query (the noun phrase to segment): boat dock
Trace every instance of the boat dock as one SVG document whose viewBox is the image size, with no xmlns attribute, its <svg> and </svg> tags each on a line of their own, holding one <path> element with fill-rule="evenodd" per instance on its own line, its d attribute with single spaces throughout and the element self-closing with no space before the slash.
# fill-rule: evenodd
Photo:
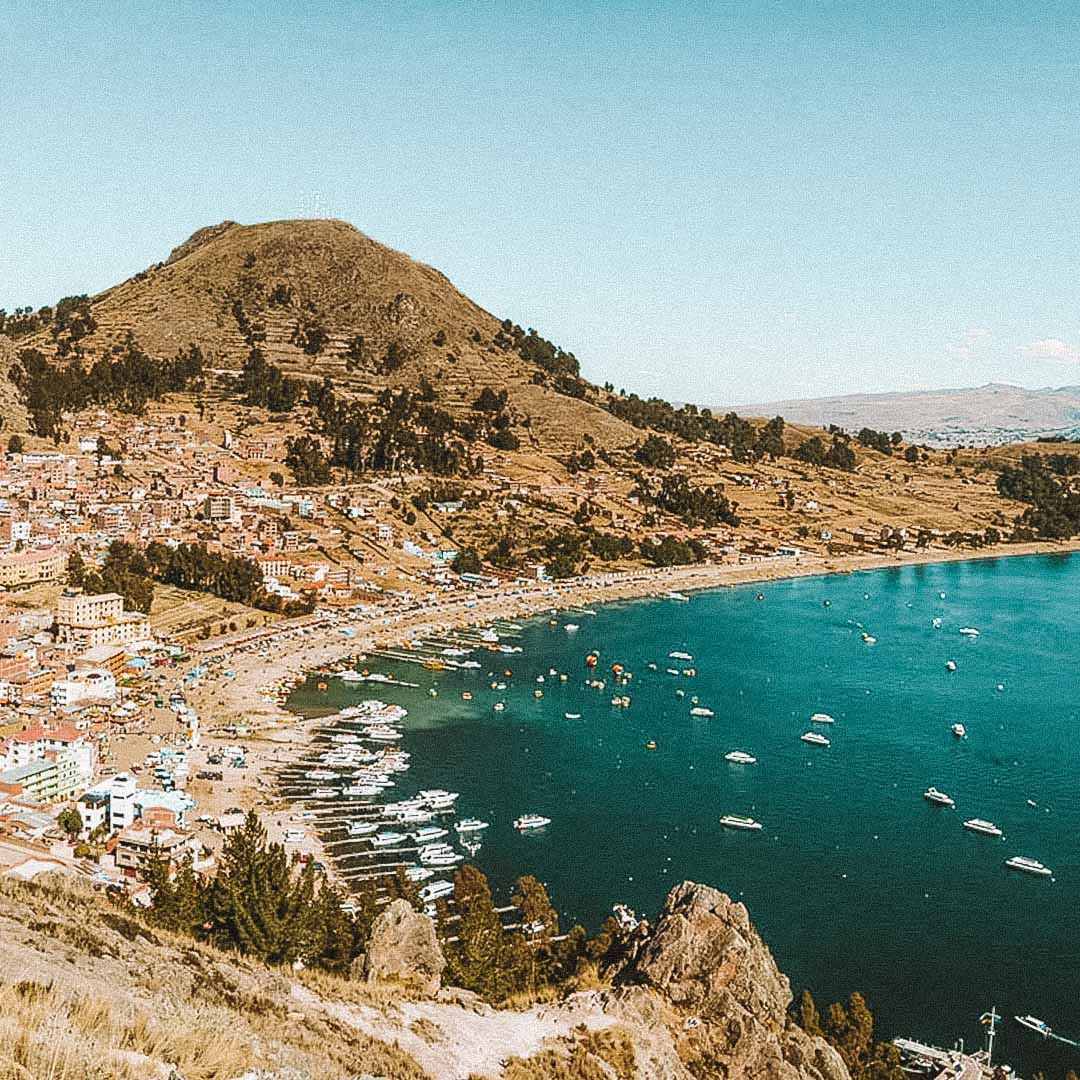
<svg viewBox="0 0 1080 1080">
<path fill-rule="evenodd" d="M 963 1040 L 959 1041 L 953 1049 L 947 1050 L 904 1037 L 894 1038 L 891 1043 L 900 1051 L 903 1070 L 911 1076 L 927 1080 L 989 1080 L 1002 1074 L 1008 1077 L 1015 1075 L 1009 1066 L 992 1064 L 993 1047 L 998 1022 L 1001 1018 L 994 1006 L 990 1011 L 980 1016 L 980 1023 L 986 1028 L 986 1048 L 969 1053 L 964 1051 Z"/>
</svg>

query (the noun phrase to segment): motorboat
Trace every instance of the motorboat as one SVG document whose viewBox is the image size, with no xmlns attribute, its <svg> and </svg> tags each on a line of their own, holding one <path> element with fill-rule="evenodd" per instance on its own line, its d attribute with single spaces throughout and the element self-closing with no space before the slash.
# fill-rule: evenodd
<svg viewBox="0 0 1080 1080">
<path fill-rule="evenodd" d="M 447 829 L 432 825 L 428 825 L 415 830 L 412 835 L 417 842 L 424 845 L 448 835 Z"/>
<path fill-rule="evenodd" d="M 458 833 L 465 833 L 481 831 L 489 827 L 489 823 L 475 818 L 466 818 L 456 823 L 454 827 Z"/>
<path fill-rule="evenodd" d="M 951 672 L 956 672 L 957 668 L 956 662 L 952 660 L 948 660 L 945 665 L 947 670 Z"/>
<path fill-rule="evenodd" d="M 971 637 L 977 637 L 981 634 L 978 629 L 971 627 L 961 627 L 958 632 L 963 635 Z"/>
<path fill-rule="evenodd" d="M 348 826 L 348 832 L 350 837 L 361 837 L 374 835 L 378 830 L 379 827 L 377 823 L 364 821 L 351 821 Z"/>
<path fill-rule="evenodd" d="M 455 792 L 451 792 L 444 789 L 424 789 L 418 792 L 418 799 L 428 803 L 439 802 L 448 802 L 452 803 L 458 799 L 459 793 Z"/>
<path fill-rule="evenodd" d="M 492 709 L 496 712 L 503 712 L 505 709 L 505 704 L 502 702 L 495 702 Z"/>
<path fill-rule="evenodd" d="M 335 780 L 339 778 L 338 773 L 331 770 L 323 769 L 315 769 L 306 772 L 304 775 L 306 779 L 317 781 L 322 781 Z"/>
<path fill-rule="evenodd" d="M 1030 1015 L 1023 1016 L 1014 1016 L 1015 1021 L 1021 1025 L 1040 1034 L 1044 1039 L 1051 1035 L 1051 1029 L 1047 1023 Z"/>
<path fill-rule="evenodd" d="M 693 656 L 689 653 L 678 651 L 673 651 L 668 653 L 669 658 L 687 661 L 693 661 Z"/>
<path fill-rule="evenodd" d="M 1003 837 L 1003 831 L 991 822 L 981 819 L 973 818 L 963 822 L 963 827 L 968 830 L 995 837 Z"/>
<path fill-rule="evenodd" d="M 753 764 L 757 763 L 757 758 L 746 752 L 735 750 L 724 755 L 726 761 L 741 764 Z"/>
<path fill-rule="evenodd" d="M 434 876 L 435 872 L 433 869 L 414 865 L 406 868 L 404 872 L 407 880 L 414 882 L 419 882 L 427 880 Z"/>
<path fill-rule="evenodd" d="M 961 723 L 958 722 L 951 725 L 952 734 L 958 738 L 966 738 L 966 727 Z"/>
<path fill-rule="evenodd" d="M 734 815 L 724 815 L 720 820 L 721 825 L 728 828 L 750 831 L 755 831 L 763 828 L 762 824 L 751 818 Z"/>
<path fill-rule="evenodd" d="M 564 714 L 564 718 L 570 720 L 574 720 L 581 719 L 581 713 L 572 713 L 568 712 Z"/>
<path fill-rule="evenodd" d="M 343 683 L 358 683 L 366 681 L 366 677 L 356 670 L 350 669 L 341 673 L 339 677 Z"/>
<path fill-rule="evenodd" d="M 950 808 L 955 807 L 955 801 L 948 795 L 933 787 L 929 787 L 923 794 L 924 799 L 932 803 Z"/>
<path fill-rule="evenodd" d="M 801 741 L 814 745 L 826 747 L 831 745 L 830 740 L 819 733 L 812 731 L 808 731 L 800 736 Z"/>
<path fill-rule="evenodd" d="M 427 865 L 434 866 L 451 866 L 464 861 L 464 855 L 451 851 L 446 851 L 431 854 L 426 856 L 421 854 L 421 861 Z"/>
<path fill-rule="evenodd" d="M 690 709 L 690 716 L 711 718 L 715 715 L 714 711 L 706 707 L 696 706 Z"/>
<path fill-rule="evenodd" d="M 1052 875 L 1052 870 L 1036 860 L 1021 856 L 1016 856 L 1005 860 L 1005 864 L 1008 868 L 1038 876 L 1048 876 Z"/>
<path fill-rule="evenodd" d="M 392 831 L 387 831 L 383 832 L 377 832 L 372 838 L 371 843 L 376 847 L 390 847 L 403 844 L 408 838 L 405 834 Z"/>
<path fill-rule="evenodd" d="M 579 624 L 569 623 L 564 626 L 564 630 L 569 633 L 577 632 L 580 628 Z"/>
<path fill-rule="evenodd" d="M 432 901 L 452 895 L 454 891 L 454 887 L 452 883 L 444 880 L 438 880 L 430 882 L 419 890 L 419 897 L 421 901 L 426 903 Z"/>
<path fill-rule="evenodd" d="M 835 723 L 835 719 L 829 714 L 822 712 L 816 712 L 810 716 L 810 720 L 812 723 L 825 724 L 830 724 Z"/>
<path fill-rule="evenodd" d="M 520 816 L 514 820 L 513 825 L 518 831 L 525 831 L 543 828 L 551 823 L 551 819 L 537 814 L 528 813 Z"/>
<path fill-rule="evenodd" d="M 689 602 L 689 597 L 682 593 L 675 591 L 670 591 L 665 594 L 667 598 L 679 602 Z"/>
<path fill-rule="evenodd" d="M 342 794 L 347 797 L 371 797 L 379 795 L 384 789 L 380 786 L 372 784 L 347 785 L 343 790 Z"/>
<path fill-rule="evenodd" d="M 328 799 L 337 797 L 339 793 L 337 789 L 329 787 L 317 787 L 311 791 L 311 796 L 316 799 Z"/>
</svg>

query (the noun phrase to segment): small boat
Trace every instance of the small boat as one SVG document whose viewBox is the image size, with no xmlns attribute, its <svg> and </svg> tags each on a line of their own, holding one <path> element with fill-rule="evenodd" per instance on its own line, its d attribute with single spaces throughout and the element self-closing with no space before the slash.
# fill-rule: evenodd
<svg viewBox="0 0 1080 1080">
<path fill-rule="evenodd" d="M 864 643 L 871 645 L 875 644 L 877 640 L 874 636 L 864 631 L 861 636 Z"/>
<path fill-rule="evenodd" d="M 1016 856 L 1005 860 L 1005 864 L 1008 868 L 1028 873 L 1037 876 L 1048 876 L 1052 875 L 1052 870 L 1036 860 L 1021 856 Z"/>
<path fill-rule="evenodd" d="M 425 856 L 422 852 L 420 858 L 426 864 L 432 866 L 450 866 L 458 863 L 464 861 L 465 856 L 459 853 L 451 851 L 444 851 Z"/>
<path fill-rule="evenodd" d="M 724 815 L 720 820 L 720 824 L 725 827 L 736 829 L 751 831 L 759 830 L 763 828 L 762 824 L 751 818 L 734 815 Z"/>
<path fill-rule="evenodd" d="M 668 599 L 680 602 L 689 602 L 689 597 L 677 591 L 670 591 L 665 594 Z"/>
<path fill-rule="evenodd" d="M 1044 1039 L 1050 1036 L 1052 1030 L 1047 1023 L 1030 1015 L 1023 1016 L 1014 1016 L 1016 1022 L 1029 1029 L 1041 1035 Z"/>
<path fill-rule="evenodd" d="M 480 831 L 489 827 L 489 823 L 475 818 L 466 818 L 456 823 L 454 827 L 458 833 L 464 833 Z"/>
<path fill-rule="evenodd" d="M 431 882 L 420 889 L 418 894 L 421 901 L 426 903 L 452 895 L 454 891 L 454 887 L 452 883 L 444 880 L 440 880 Z"/>
<path fill-rule="evenodd" d="M 945 666 L 948 671 L 953 672 L 957 670 L 957 666 L 954 660 L 948 660 Z"/>
<path fill-rule="evenodd" d="M 496 702 L 493 706 L 493 710 L 496 712 L 503 712 L 505 709 L 505 704 L 502 702 Z"/>
<path fill-rule="evenodd" d="M 405 875 L 408 881 L 419 882 L 427 880 L 434 876 L 435 871 L 426 867 L 418 866 L 410 866 L 405 869 Z"/>
<path fill-rule="evenodd" d="M 580 628 L 578 624 L 569 623 L 564 626 L 564 630 L 569 633 L 577 632 Z"/>
<path fill-rule="evenodd" d="M 304 775 L 306 779 L 320 781 L 333 780 L 338 779 L 338 774 L 334 771 L 323 769 L 315 769 L 306 772 Z"/>
<path fill-rule="evenodd" d="M 312 797 L 316 799 L 328 799 L 336 797 L 339 793 L 337 789 L 328 787 L 316 787 L 311 793 Z"/>
<path fill-rule="evenodd" d="M 754 764 L 758 762 L 755 756 L 745 752 L 736 750 L 731 751 L 724 755 L 726 760 L 733 763 L 744 764 Z"/>
<path fill-rule="evenodd" d="M 680 660 L 688 661 L 693 661 L 693 656 L 689 653 L 678 651 L 673 651 L 668 654 L 670 658 Z"/>
<path fill-rule="evenodd" d="M 543 828 L 551 823 L 551 819 L 537 814 L 528 813 L 522 815 L 513 821 L 513 827 L 519 831 L 524 831 Z"/>
<path fill-rule="evenodd" d="M 830 715 L 823 712 L 815 712 L 810 718 L 810 722 L 820 724 L 825 723 L 830 724 L 835 722 L 834 718 Z"/>
<path fill-rule="evenodd" d="M 934 617 L 932 620 L 932 627 L 935 629 L 939 629 L 942 627 L 943 621 L 941 617 Z"/>
<path fill-rule="evenodd" d="M 978 629 L 971 627 L 961 627 L 958 632 L 963 635 L 971 637 L 977 637 L 981 634 Z"/>
<path fill-rule="evenodd" d="M 534 698 L 539 699 L 543 697 L 543 691 L 539 689 L 535 689 L 533 693 Z"/>
<path fill-rule="evenodd" d="M 462 700 L 467 701 L 471 701 L 473 696 L 470 691 L 463 691 L 461 697 L 462 695 Z"/>
<path fill-rule="evenodd" d="M 376 847 L 390 847 L 404 843 L 407 839 L 405 834 L 392 831 L 377 832 L 372 838 L 371 843 Z"/>
<path fill-rule="evenodd" d="M 715 715 L 713 710 L 706 707 L 696 706 L 690 709 L 690 715 L 698 717 L 712 717 Z"/>
<path fill-rule="evenodd" d="M 432 825 L 426 825 L 413 832 L 412 836 L 417 843 L 425 845 L 448 835 L 447 829 Z"/>
<path fill-rule="evenodd" d="M 657 746 L 656 742 L 653 740 L 648 740 L 645 745 L 645 748 L 649 750 L 655 750 Z"/>
<path fill-rule="evenodd" d="M 964 725 L 958 722 L 953 724 L 951 727 L 952 734 L 958 738 L 966 738 L 966 729 Z"/>
<path fill-rule="evenodd" d="M 817 732 L 809 731 L 800 736 L 801 740 L 809 744 L 827 747 L 831 745 L 830 740 Z"/>
<path fill-rule="evenodd" d="M 570 720 L 574 720 L 581 719 L 582 714 L 578 713 L 572 713 L 568 712 L 564 714 L 564 718 Z"/>
<path fill-rule="evenodd" d="M 968 830 L 995 837 L 1003 837 L 1003 831 L 991 822 L 981 819 L 974 818 L 963 822 L 963 827 Z"/>
<path fill-rule="evenodd" d="M 931 786 L 924 792 L 923 796 L 926 800 L 935 804 L 951 808 L 955 807 L 955 801 L 948 795 Z"/>
<path fill-rule="evenodd" d="M 378 830 L 378 824 L 374 822 L 353 821 L 348 824 L 348 832 L 350 837 L 361 837 L 374 835 Z"/>
<path fill-rule="evenodd" d="M 381 786 L 373 784 L 348 785 L 343 789 L 342 794 L 347 797 L 371 797 L 379 795 L 384 790 Z"/>
</svg>

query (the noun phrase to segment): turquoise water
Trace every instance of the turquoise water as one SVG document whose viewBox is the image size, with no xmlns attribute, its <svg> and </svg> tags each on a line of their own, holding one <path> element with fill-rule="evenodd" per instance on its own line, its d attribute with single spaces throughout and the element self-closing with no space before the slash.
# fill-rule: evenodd
<svg viewBox="0 0 1080 1080">
<path fill-rule="evenodd" d="M 524 653 L 504 658 L 480 652 L 481 671 L 438 672 L 382 661 L 374 666 L 422 684 L 419 689 L 333 685 L 321 694 L 309 682 L 291 702 L 302 711 L 327 710 L 374 695 L 409 708 L 405 743 L 414 765 L 398 788 L 402 797 L 424 786 L 460 790 L 459 812 L 492 821 L 476 861 L 504 893 L 517 873 L 532 872 L 545 881 L 565 920 L 595 929 L 618 900 L 652 913 L 672 885 L 687 878 L 716 886 L 742 900 L 795 989 L 810 988 L 821 1005 L 858 988 L 869 998 L 885 1035 L 907 1034 L 946 1045 L 962 1035 L 969 1046 L 979 1037 L 977 1015 L 994 1003 L 1003 1014 L 1032 1013 L 1071 1038 L 1080 1038 L 1080 796 L 1080 669 L 1076 625 L 1080 557 L 1057 556 L 943 564 L 741 587 L 694 595 L 692 602 L 644 601 L 600 606 L 595 616 L 568 614 L 528 622 L 517 641 Z M 1007 1021 L 1000 1044 L 1006 1061 L 1056 1077 L 1080 1052 L 1045 1043 Z M 585 689 L 584 656 L 595 648 L 604 672 L 617 661 L 633 672 L 630 709 L 612 708 L 611 692 Z M 1054 881 L 1007 872 L 1002 860 L 1020 853 L 1053 867 Z M 798 740 L 814 711 L 830 713 L 837 723 L 819 728 L 833 744 L 819 749 Z M 554 819 L 542 833 L 520 836 L 509 823 L 526 810 Z M 724 813 L 754 816 L 765 828 L 757 833 L 731 832 L 717 823 Z M 1005 831 L 1005 841 L 966 832 L 960 823 L 969 816 L 990 819 Z M 696 678 L 665 675 L 673 649 L 693 654 Z M 920 795 L 931 784 L 955 798 L 955 811 L 931 806 Z M 751 751 L 760 763 L 738 767 L 722 759 L 731 748 Z M 570 675 L 565 685 L 547 677 L 537 701 L 535 678 L 553 668 Z M 691 694 L 716 713 L 709 720 L 690 717 Z M 514 670 L 505 692 L 488 688 L 505 666 Z M 956 720 L 968 728 L 965 741 L 949 733 Z M 977 640 L 958 634 L 963 625 L 981 629 Z"/>
</svg>

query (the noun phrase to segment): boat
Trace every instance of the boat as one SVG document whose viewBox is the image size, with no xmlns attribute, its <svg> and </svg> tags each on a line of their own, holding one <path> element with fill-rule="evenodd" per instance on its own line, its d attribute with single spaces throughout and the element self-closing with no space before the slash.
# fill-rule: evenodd
<svg viewBox="0 0 1080 1080">
<path fill-rule="evenodd" d="M 1003 837 L 1003 831 L 991 822 L 981 819 L 973 818 L 963 822 L 963 827 L 968 830 L 995 837 Z"/>
<path fill-rule="evenodd" d="M 762 824 L 751 818 L 734 815 L 724 815 L 720 820 L 720 824 L 725 827 L 749 831 L 755 831 L 763 828 Z"/>
<path fill-rule="evenodd" d="M 551 823 L 551 819 L 538 814 L 526 813 L 514 820 L 513 825 L 518 831 L 524 831 L 543 828 Z"/>
<path fill-rule="evenodd" d="M 1047 1023 L 1030 1015 L 1023 1016 L 1014 1016 L 1014 1020 L 1021 1025 L 1041 1035 L 1046 1038 L 1052 1034 L 1051 1029 Z"/>
<path fill-rule="evenodd" d="M 827 747 L 831 745 L 830 740 L 817 732 L 809 731 L 800 736 L 801 740 L 810 744 Z"/>
<path fill-rule="evenodd" d="M 413 865 L 406 868 L 404 872 L 407 880 L 414 882 L 419 882 L 427 880 L 434 876 L 435 871 L 426 867 L 418 866 Z"/>
<path fill-rule="evenodd" d="M 311 796 L 316 799 L 328 799 L 336 797 L 339 793 L 337 789 L 328 787 L 317 787 L 311 792 Z"/>
<path fill-rule="evenodd" d="M 744 764 L 754 764 L 758 762 L 755 756 L 745 752 L 736 750 L 731 751 L 724 755 L 726 760 L 733 763 Z"/>
<path fill-rule="evenodd" d="M 696 706 L 690 709 L 690 715 L 698 717 L 712 717 L 715 715 L 713 710 L 706 707 Z"/>
<path fill-rule="evenodd" d="M 414 831 L 412 835 L 415 840 L 420 844 L 426 844 L 439 839 L 448 835 L 448 830 L 434 825 L 427 825 Z"/>
<path fill-rule="evenodd" d="M 951 727 L 952 734 L 958 738 L 966 738 L 966 729 L 964 725 L 958 722 L 953 724 Z"/>
<path fill-rule="evenodd" d="M 943 621 L 941 617 L 934 617 L 932 620 L 932 627 L 935 629 L 941 629 Z"/>
<path fill-rule="evenodd" d="M 426 903 L 452 895 L 454 891 L 454 887 L 452 883 L 444 880 L 438 880 L 429 883 L 420 889 L 418 894 L 421 901 Z"/>
<path fill-rule="evenodd" d="M 829 714 L 822 712 L 815 712 L 810 718 L 810 722 L 819 724 L 826 723 L 835 723 L 835 719 Z"/>
<path fill-rule="evenodd" d="M 342 794 L 347 797 L 372 797 L 381 794 L 384 789 L 379 785 L 371 784 L 348 785 L 343 789 Z"/>
<path fill-rule="evenodd" d="M 421 854 L 421 858 L 424 863 L 431 866 L 450 866 L 458 863 L 464 861 L 464 855 L 451 851 L 446 851 L 432 854 L 427 856 Z"/>
<path fill-rule="evenodd" d="M 339 678 L 342 682 L 351 683 L 357 683 L 366 681 L 366 677 L 364 675 L 357 671 L 350 669 L 340 674 Z"/>
<path fill-rule="evenodd" d="M 576 720 L 581 719 L 582 714 L 578 713 L 572 713 L 568 712 L 564 714 L 564 718 L 570 720 Z"/>
<path fill-rule="evenodd" d="M 682 593 L 673 590 L 666 593 L 666 597 L 669 599 L 680 602 L 689 602 L 689 597 Z"/>
<path fill-rule="evenodd" d="M 376 847 L 389 847 L 402 844 L 409 838 L 404 834 L 392 831 L 377 832 L 372 838 L 371 843 Z"/>
<path fill-rule="evenodd" d="M 351 821 L 348 826 L 348 832 L 350 837 L 360 837 L 374 835 L 378 830 L 378 824 L 374 822 L 358 821 Z"/>
<path fill-rule="evenodd" d="M 955 801 L 948 795 L 931 786 L 923 794 L 924 799 L 935 804 L 951 808 L 955 807 Z"/>
<path fill-rule="evenodd" d="M 464 833 L 480 831 L 489 827 L 489 823 L 475 818 L 466 818 L 456 823 L 454 827 L 458 833 Z"/>
<path fill-rule="evenodd" d="M 945 666 L 948 671 L 953 672 L 957 670 L 957 666 L 954 660 L 948 660 Z"/>
<path fill-rule="evenodd" d="M 871 645 L 875 644 L 877 640 L 874 636 L 864 631 L 861 636 L 864 643 Z"/>
<path fill-rule="evenodd" d="M 505 704 L 502 702 L 495 702 L 492 709 L 496 712 L 503 712 L 505 709 Z"/>
<path fill-rule="evenodd" d="M 459 793 L 448 791 L 444 789 L 422 789 L 418 794 L 417 798 L 427 803 L 448 801 L 453 803 L 459 797 Z"/>
<path fill-rule="evenodd" d="M 693 656 L 689 653 L 678 651 L 673 651 L 668 654 L 669 658 L 687 661 L 693 661 Z"/>
<path fill-rule="evenodd" d="M 580 628 L 578 624 L 569 623 L 564 626 L 564 630 L 569 633 L 577 632 Z"/>
<path fill-rule="evenodd" d="M 1024 872 L 1038 876 L 1048 876 L 1052 875 L 1052 870 L 1036 860 L 1021 856 L 1015 856 L 1005 860 L 1005 864 L 1008 868 Z"/>
<path fill-rule="evenodd" d="M 977 637 L 981 634 L 978 629 L 971 627 L 961 627 L 958 632 L 963 635 L 971 637 Z"/>
<path fill-rule="evenodd" d="M 304 773 L 306 779 L 318 781 L 325 781 L 338 779 L 338 774 L 334 771 L 323 769 L 314 769 Z"/>
</svg>

